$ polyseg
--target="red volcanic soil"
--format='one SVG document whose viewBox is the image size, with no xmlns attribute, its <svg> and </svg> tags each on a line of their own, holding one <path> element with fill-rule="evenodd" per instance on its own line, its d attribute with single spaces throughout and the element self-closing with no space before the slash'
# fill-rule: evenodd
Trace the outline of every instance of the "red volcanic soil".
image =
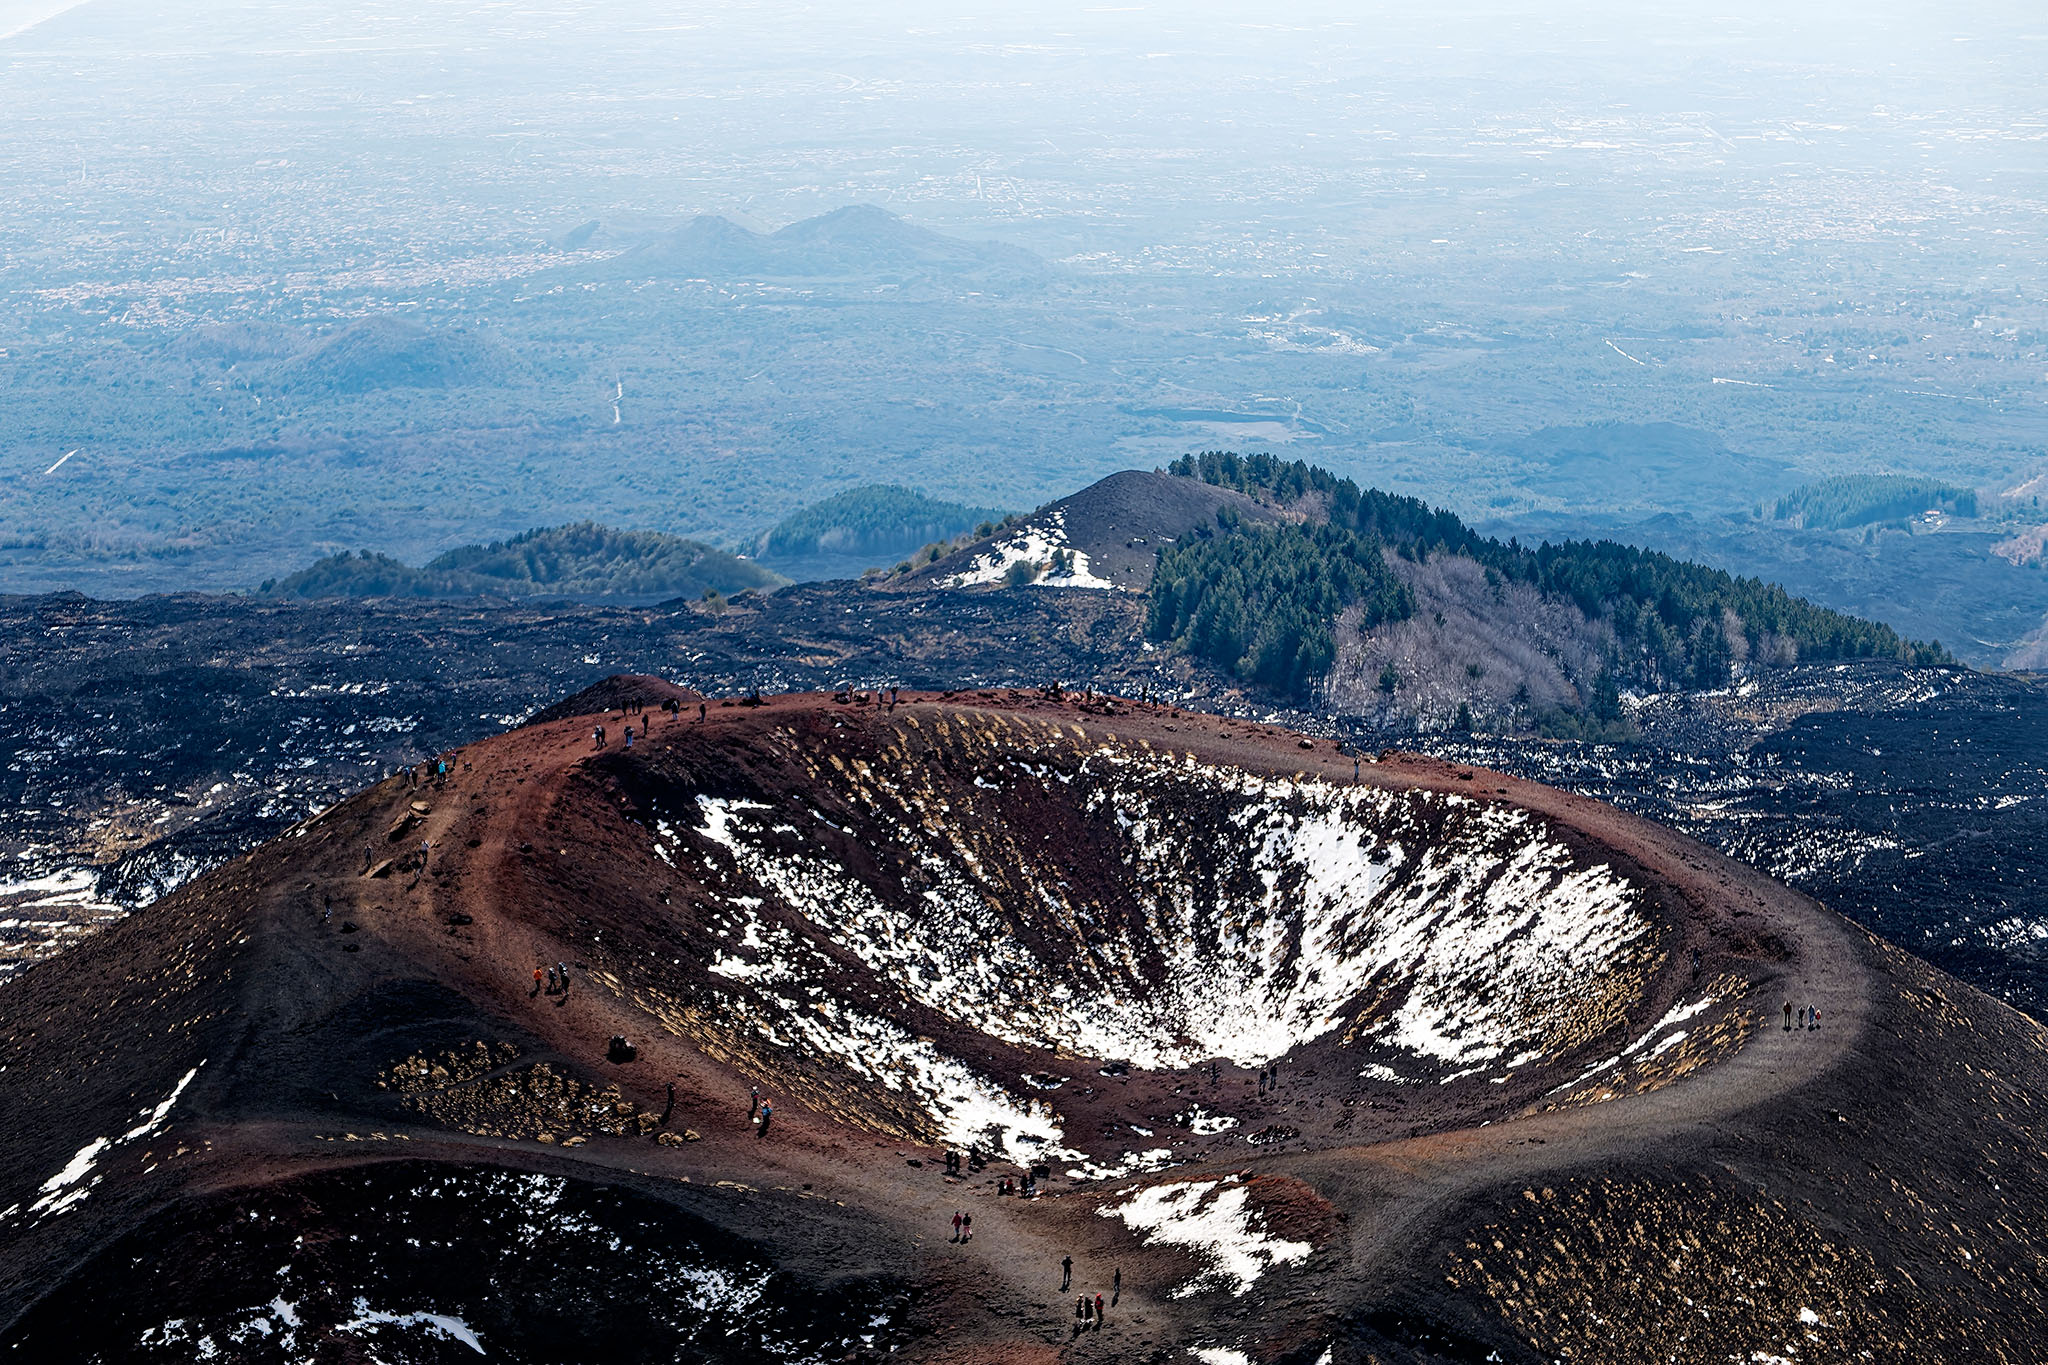
<svg viewBox="0 0 2048 1365">
<path fill-rule="evenodd" d="M 1013 693 L 707 702 L 649 680 L 616 680 L 536 723 L 460 751 L 441 779 L 390 778 L 29 973 L 0 996 L 0 1340 L 27 1358 L 189 1359 L 200 1321 L 224 1357 L 266 1358 L 282 1331 L 317 1358 L 463 1359 L 473 1352 L 433 1323 L 367 1325 L 359 1283 L 400 1286 L 510 1359 L 587 1359 L 541 1330 L 593 1334 L 632 1320 L 602 1354 L 625 1359 L 1187 1360 L 1292 1361 L 2029 1359 L 2042 1321 L 2043 1035 L 2033 1023 L 1674 832 L 1534 784 L 1403 755 L 1354 757 L 1270 727 L 1112 700 Z M 1542 846 L 1556 865 L 1523 883 L 1488 869 L 1470 892 L 1500 917 L 1564 907 L 1468 954 L 1430 898 L 1454 898 L 1457 863 Z M 1371 812 L 1383 850 L 1330 893 L 1233 845 L 1305 849 L 1330 811 Z M 1348 911 L 1317 921 L 1311 901 L 1383 876 L 1381 938 L 1403 938 L 1428 978 L 1328 983 L 1372 937 Z M 668 1323 L 650 1270 L 699 1255 L 768 1286 L 744 1306 Z M 1637 936 L 1559 990 L 1539 940 L 1567 942 L 1595 882 Z M 484 1275 L 470 1247 L 514 1243 L 490 1201 L 532 1202 L 530 1176 L 580 1212 Z M 247 1326 L 281 1258 L 317 1242 L 325 1259 L 260 1332 Z M 447 1258 L 368 1262 L 377 1227 L 416 1247 L 442 1227 Z M 1244 981 L 1304 1000 L 1278 1047 Z M 611 1250 L 532 1273 L 585 1227 Z M 1122 1294 L 1101 1325 L 1075 1323 L 1075 1296 L 1113 1290 Z M 1434 1035 L 1418 1023 L 1425 998 L 1467 1001 Z M 535 990 L 535 965 L 571 964 L 567 992 Z M 1784 1028 L 1785 1003 L 1818 1006 L 1820 1028 Z M 965 1136 L 980 1105 L 1007 1114 L 987 1136 Z M 951 1143 L 978 1147 L 976 1169 L 947 1173 Z M 755 1086 L 776 1111 L 765 1135 L 749 1117 Z M 1039 1199 L 998 1192 L 1038 1168 Z"/>
</svg>

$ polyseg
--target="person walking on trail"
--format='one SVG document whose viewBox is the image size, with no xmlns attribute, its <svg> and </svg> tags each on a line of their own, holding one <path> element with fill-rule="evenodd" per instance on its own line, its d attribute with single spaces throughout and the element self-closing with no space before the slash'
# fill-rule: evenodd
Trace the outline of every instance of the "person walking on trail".
<svg viewBox="0 0 2048 1365">
<path fill-rule="evenodd" d="M 962 1239 L 961 1233 L 963 1218 L 962 1213 L 956 1210 L 952 1216 L 953 1236 L 952 1241 L 958 1244 Z"/>
<path fill-rule="evenodd" d="M 1104 1308 L 1104 1297 L 1101 1293 L 1097 1293 L 1094 1298 L 1092 1308 L 1096 1330 L 1100 1330 L 1105 1315 Z"/>
<path fill-rule="evenodd" d="M 1812 1029 L 1817 1031 L 1819 1027 L 1817 1007 L 1810 1009 L 1810 1025 Z"/>
<path fill-rule="evenodd" d="M 556 992 L 556 974 L 554 968 L 548 967 L 546 974 L 546 994 L 553 996 Z"/>
<path fill-rule="evenodd" d="M 533 988 L 532 995 L 537 996 L 541 993 L 544 977 L 544 969 L 537 965 L 533 972 Z"/>
<path fill-rule="evenodd" d="M 761 1103 L 757 1137 L 765 1137 L 769 1130 L 773 1111 L 772 1103 L 765 1100 Z"/>
<path fill-rule="evenodd" d="M 1070 1255 L 1062 1258 L 1062 1280 L 1060 1288 L 1063 1292 L 1071 1286 L 1071 1278 L 1072 1260 Z"/>
<path fill-rule="evenodd" d="M 971 1212 L 962 1215 L 962 1242 L 972 1241 L 972 1221 Z"/>
<path fill-rule="evenodd" d="M 700 700 L 698 708 L 698 723 L 703 724 L 707 715 L 707 702 Z"/>
<path fill-rule="evenodd" d="M 561 994 L 566 995 L 569 989 L 569 971 L 566 962 L 557 962 L 557 969 Z"/>
<path fill-rule="evenodd" d="M 1121 1270 L 1118 1266 L 1113 1272 L 1112 1289 L 1110 1301 L 1113 1307 L 1120 1299 L 1121 1283 Z"/>
<path fill-rule="evenodd" d="M 1792 1016 L 1793 1008 L 1791 1003 L 1787 1001 L 1784 1006 L 1785 1031 L 1791 1031 L 1792 1027 Z"/>
<path fill-rule="evenodd" d="M 666 1082 L 666 1095 L 665 1106 L 660 1118 L 660 1125 L 665 1127 L 672 1115 L 675 1103 L 675 1086 L 673 1080 Z"/>
<path fill-rule="evenodd" d="M 748 1116 L 750 1121 L 757 1116 L 762 1102 L 758 1086 L 750 1087 L 750 1107 Z"/>
</svg>

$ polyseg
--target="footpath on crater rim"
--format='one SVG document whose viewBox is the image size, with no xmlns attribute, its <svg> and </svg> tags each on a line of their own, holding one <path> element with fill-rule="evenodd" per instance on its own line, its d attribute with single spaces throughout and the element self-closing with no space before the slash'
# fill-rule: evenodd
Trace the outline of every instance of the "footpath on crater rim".
<svg viewBox="0 0 2048 1365">
<path fill-rule="evenodd" d="M 20 977 L 0 998 L 0 1344 L 20 1359 L 508 1359 L 1344 1362 L 2029 1360 L 2043 1327 L 2044 1035 L 2033 1022 L 1673 831 L 1532 783 L 1406 755 L 1359 756 L 1267 726 L 1093 695 L 1000 691 L 704 700 L 653 679 L 619 678 L 445 759 L 445 771 L 391 777 Z"/>
</svg>

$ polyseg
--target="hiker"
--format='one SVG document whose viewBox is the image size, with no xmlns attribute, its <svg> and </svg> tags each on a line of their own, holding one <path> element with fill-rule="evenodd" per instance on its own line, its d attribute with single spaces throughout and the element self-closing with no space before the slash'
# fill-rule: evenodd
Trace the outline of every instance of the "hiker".
<svg viewBox="0 0 2048 1365">
<path fill-rule="evenodd" d="M 634 732 L 629 723 L 624 730 L 624 737 L 625 747 L 630 750 L 634 742 Z"/>
<path fill-rule="evenodd" d="M 1792 1013 L 1793 1007 L 1788 1000 L 1784 1006 L 1785 1031 L 1791 1031 L 1792 1027 Z"/>
<path fill-rule="evenodd" d="M 556 974 L 554 967 L 548 967 L 546 973 L 546 994 L 551 996 L 557 993 Z"/>
<path fill-rule="evenodd" d="M 1096 1325 L 1096 1330 L 1100 1330 L 1102 1321 L 1105 1316 L 1104 1309 L 1104 1296 L 1098 1292 L 1094 1297 L 1092 1315 Z"/>
<path fill-rule="evenodd" d="M 698 723 L 700 724 L 705 721 L 707 713 L 707 703 L 701 699 L 698 706 Z"/>
<path fill-rule="evenodd" d="M 1702 961 L 1700 951 L 1695 947 L 1691 952 L 1690 964 L 1691 968 L 1691 975 L 1694 981 L 1698 981 L 1702 968 Z"/>
<path fill-rule="evenodd" d="M 1062 1260 L 1062 1282 L 1060 1287 L 1063 1292 L 1070 1287 L 1072 1262 L 1071 1256 L 1065 1256 Z"/>
<path fill-rule="evenodd" d="M 593 728 L 593 748 L 603 748 L 604 727 L 600 725 Z"/>
<path fill-rule="evenodd" d="M 1818 1020 L 1818 1012 L 1817 1007 L 1811 1009 L 1811 1028 L 1817 1031 L 1819 1027 Z"/>
<path fill-rule="evenodd" d="M 963 1214 L 962 1220 L 962 1241 L 967 1242 L 972 1240 L 972 1221 L 971 1212 Z"/>
<path fill-rule="evenodd" d="M 750 1121 L 756 1117 L 762 1102 L 758 1086 L 750 1087 L 750 1107 L 748 1116 Z"/>
<path fill-rule="evenodd" d="M 543 967 L 537 965 L 533 972 L 533 996 L 538 996 L 541 992 L 544 975 Z"/>
<path fill-rule="evenodd" d="M 1217 1060 L 1212 1059 L 1209 1069 L 1212 1086 L 1218 1084 L 1219 1073 Z"/>
<path fill-rule="evenodd" d="M 557 968 L 560 985 L 560 990 L 563 995 L 567 995 L 569 988 L 569 971 L 566 962 L 557 962 Z"/>
<path fill-rule="evenodd" d="M 956 1210 L 952 1217 L 953 1234 L 952 1241 L 958 1244 L 962 1239 L 961 1233 L 963 1218 L 962 1213 Z"/>
<path fill-rule="evenodd" d="M 761 1103 L 757 1137 L 765 1137 L 769 1129 L 773 1111 L 772 1103 L 765 1100 Z"/>
<path fill-rule="evenodd" d="M 1087 1301 L 1085 1296 L 1078 1296 L 1075 1311 L 1075 1317 L 1078 1325 L 1085 1317 Z"/>
<path fill-rule="evenodd" d="M 675 1086 L 672 1079 L 666 1083 L 666 1096 L 665 1105 L 660 1118 L 660 1124 L 665 1127 L 672 1115 L 675 1103 Z"/>
<path fill-rule="evenodd" d="M 1121 1270 L 1118 1266 L 1113 1273 L 1111 1303 L 1113 1307 L 1120 1298 L 1121 1284 Z"/>
</svg>

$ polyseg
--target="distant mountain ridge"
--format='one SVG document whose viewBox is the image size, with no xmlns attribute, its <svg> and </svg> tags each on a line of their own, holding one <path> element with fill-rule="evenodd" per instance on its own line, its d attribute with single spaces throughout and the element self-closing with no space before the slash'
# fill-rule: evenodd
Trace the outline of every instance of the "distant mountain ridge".
<svg viewBox="0 0 2048 1365">
<path fill-rule="evenodd" d="M 602 278 L 824 278 L 888 274 L 1006 277 L 1020 281 L 1044 277 L 1051 269 L 1045 260 L 1027 249 L 992 241 L 968 241 L 915 225 L 875 205 L 851 205 L 762 234 L 717 215 L 702 215 L 595 265 L 579 268 L 579 274 Z"/>
<path fill-rule="evenodd" d="M 333 555 L 285 578 L 264 583 L 261 593 L 286 597 L 459 597 L 496 594 L 643 601 L 771 589 L 788 581 L 761 566 L 696 541 L 652 531 L 623 531 L 586 522 L 560 527 L 534 530 L 501 542 L 462 546 L 415 568 L 389 556 L 368 551 Z"/>
</svg>

